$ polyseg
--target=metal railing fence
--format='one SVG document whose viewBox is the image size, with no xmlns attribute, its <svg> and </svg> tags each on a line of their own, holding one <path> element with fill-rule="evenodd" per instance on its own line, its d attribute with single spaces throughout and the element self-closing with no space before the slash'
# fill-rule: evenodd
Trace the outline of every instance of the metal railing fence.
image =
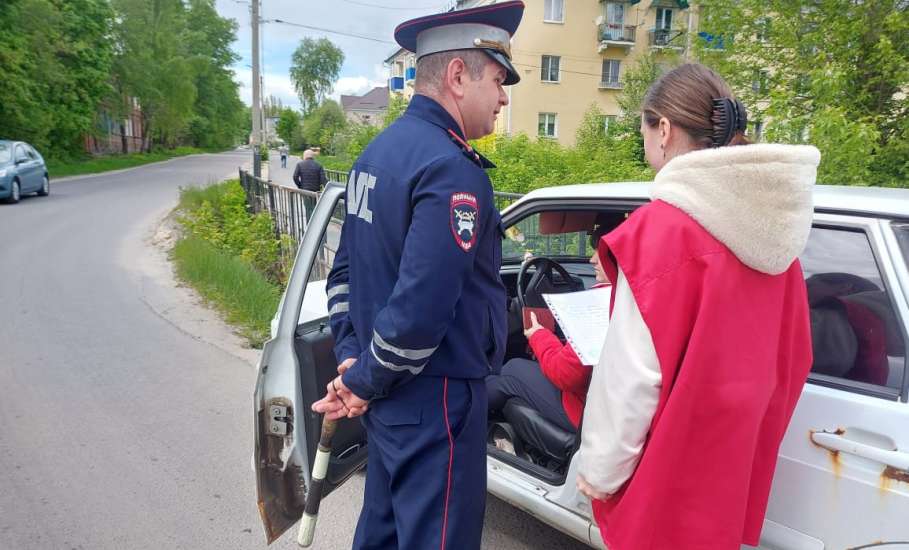
<svg viewBox="0 0 909 550">
<path fill-rule="evenodd" d="M 267 212 L 272 219 L 275 236 L 280 242 L 280 253 L 283 262 L 292 262 L 298 247 L 301 242 L 320 194 L 315 192 L 288 187 L 264 180 L 240 168 L 239 173 L 240 183 L 246 194 L 247 204 L 251 213 Z M 323 249 L 324 258 L 320 258 L 320 270 L 326 275 L 337 244 L 337 237 L 340 233 L 340 227 L 343 223 L 344 207 L 335 208 L 332 218 L 333 230 L 329 230 Z M 495 207 L 500 211 L 524 195 L 516 193 L 494 192 Z M 329 182 L 346 183 L 348 175 L 346 172 L 334 170 L 325 170 Z"/>
</svg>

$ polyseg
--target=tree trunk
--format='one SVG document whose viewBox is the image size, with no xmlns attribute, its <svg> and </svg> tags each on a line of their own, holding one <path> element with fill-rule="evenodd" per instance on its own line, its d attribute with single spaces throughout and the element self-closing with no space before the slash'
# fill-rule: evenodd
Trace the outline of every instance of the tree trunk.
<svg viewBox="0 0 909 550">
<path fill-rule="evenodd" d="M 119 125 L 120 129 L 121 137 L 121 145 L 122 153 L 125 154 L 129 153 L 128 140 L 127 140 L 125 124 L 121 121 Z"/>
</svg>

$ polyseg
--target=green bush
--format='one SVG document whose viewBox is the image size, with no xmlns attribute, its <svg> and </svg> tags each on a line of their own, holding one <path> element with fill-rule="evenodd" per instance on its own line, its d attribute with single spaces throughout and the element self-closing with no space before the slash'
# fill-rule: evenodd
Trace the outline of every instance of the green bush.
<svg viewBox="0 0 909 550">
<path fill-rule="evenodd" d="M 260 347 L 270 334 L 270 321 L 279 303 L 281 294 L 279 286 L 270 283 L 248 263 L 232 255 L 200 237 L 191 234 L 177 242 L 173 252 L 178 276 L 189 283 L 207 300 L 214 304 L 250 343 L 253 347 Z"/>
<path fill-rule="evenodd" d="M 289 236 L 276 237 L 272 220 L 268 213 L 250 214 L 247 210 L 245 193 L 237 179 L 203 187 L 181 189 L 177 218 L 188 234 L 175 246 L 174 255 L 179 275 L 226 314 L 228 321 L 238 326 L 252 345 L 260 345 L 269 334 L 269 322 L 277 307 L 281 291 L 292 266 L 293 254 L 281 253 L 297 249 Z"/>
<path fill-rule="evenodd" d="M 252 215 L 247 212 L 246 196 L 238 180 L 230 180 L 203 188 L 189 188 L 181 191 L 179 220 L 190 233 L 217 248 L 246 262 L 274 284 L 284 284 L 288 272 L 280 257 L 280 242 L 276 236 L 271 217 L 265 212 Z"/>
<path fill-rule="evenodd" d="M 571 184 L 629 181 L 647 181 L 652 179 L 653 173 L 651 169 L 636 159 L 634 141 L 600 132 L 588 135 L 581 139 L 576 147 L 564 147 L 554 140 L 540 139 L 532 140 L 523 134 L 513 137 L 497 135 L 480 140 L 475 144 L 478 150 L 496 164 L 497 168 L 487 171 L 496 191 L 523 193 L 542 187 Z M 586 129 L 582 124 L 580 134 Z"/>
</svg>

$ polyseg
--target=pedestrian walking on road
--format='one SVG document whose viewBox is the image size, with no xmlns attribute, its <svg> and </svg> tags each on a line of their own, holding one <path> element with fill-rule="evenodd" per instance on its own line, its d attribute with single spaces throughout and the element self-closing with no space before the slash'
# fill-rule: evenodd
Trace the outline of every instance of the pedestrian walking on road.
<svg viewBox="0 0 909 550">
<path fill-rule="evenodd" d="M 484 169 L 493 166 L 467 143 L 493 132 L 498 111 L 509 102 L 504 87 L 520 80 L 510 61 L 510 39 L 523 15 L 524 3 L 514 1 L 413 19 L 400 25 L 395 32 L 397 43 L 418 56 L 414 95 L 405 113 L 372 141 L 355 163 L 348 179 L 345 221 L 326 291 L 340 375 L 328 385 L 326 396 L 312 407 L 330 418 L 362 416 L 369 443 L 364 501 L 352 548 L 479 550 L 485 509 L 487 397 L 484 379 L 492 368 L 499 369 L 505 352 L 506 292 L 499 274 L 501 263 L 501 220 L 493 201 L 493 189 Z"/>
<path fill-rule="evenodd" d="M 279 150 L 280 154 L 281 161 L 281 165 L 282 169 L 287 167 L 288 147 L 286 145 L 282 145 Z"/>
<path fill-rule="evenodd" d="M 293 180 L 297 187 L 303 190 L 316 192 L 320 192 L 322 188 L 327 182 L 327 177 L 323 167 L 314 159 L 315 153 L 312 149 L 306 149 L 303 154 L 302 160 L 296 165 L 293 176 Z"/>
<path fill-rule="evenodd" d="M 593 499 L 591 511 L 610 550 L 669 549 L 735 550 L 759 542 L 779 447 L 812 364 L 812 341 L 805 281 L 798 258 L 806 246 L 812 222 L 812 190 L 820 157 L 817 148 L 801 145 L 749 144 L 743 135 L 747 126 L 746 110 L 719 75 L 701 64 L 685 64 L 663 75 L 650 87 L 643 101 L 641 126 L 645 157 L 657 173 L 651 192 L 652 202 L 637 209 L 625 222 L 599 240 L 600 263 L 613 284 L 612 310 L 605 347 L 594 369 L 585 407 L 578 463 L 578 488 Z"/>
</svg>

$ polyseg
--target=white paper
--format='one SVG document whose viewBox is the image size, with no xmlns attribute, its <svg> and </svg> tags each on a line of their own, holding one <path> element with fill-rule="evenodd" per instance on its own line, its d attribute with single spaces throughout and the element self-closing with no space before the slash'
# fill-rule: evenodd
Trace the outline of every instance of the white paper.
<svg viewBox="0 0 909 550">
<path fill-rule="evenodd" d="M 569 343 L 585 365 L 597 365 L 603 347 L 605 343 L 609 320 L 609 308 L 612 288 L 607 286 L 583 291 L 557 294 L 544 294 L 543 298 L 559 324 Z"/>
</svg>

